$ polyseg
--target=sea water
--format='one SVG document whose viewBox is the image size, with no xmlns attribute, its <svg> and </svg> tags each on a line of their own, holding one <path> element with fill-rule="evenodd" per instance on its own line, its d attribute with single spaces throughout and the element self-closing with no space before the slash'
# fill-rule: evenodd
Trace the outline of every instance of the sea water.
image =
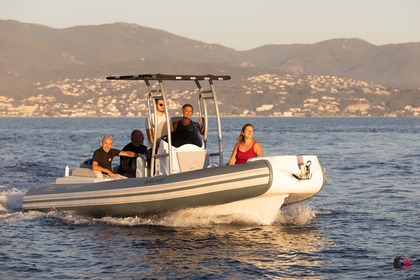
<svg viewBox="0 0 420 280">
<path fill-rule="evenodd" d="M 203 217 L 193 209 L 176 212 L 163 217 L 144 219 L 139 217 L 94 219 L 57 211 L 46 213 L 22 210 L 23 196 L 29 188 L 64 175 L 66 165 L 72 168 L 76 167 L 99 147 L 102 136 L 111 135 L 114 139 L 114 147 L 121 148 L 129 141 L 131 130 L 138 128 L 144 131 L 144 120 L 137 118 L 0 118 L 0 279 L 274 279 L 420 279 L 420 178 L 420 118 L 223 118 L 223 162 L 227 162 L 242 127 L 246 122 L 255 125 L 255 139 L 261 143 L 267 156 L 279 155 L 312 154 L 317 155 L 327 171 L 328 183 L 318 195 L 309 201 L 281 209 L 274 225 L 262 226 L 243 217 Z M 412 266 L 406 269 L 393 267 L 393 259 L 398 256 L 411 259 Z M 209 134 L 214 136 L 217 130 L 211 125 Z M 217 142 L 208 141 L 210 146 L 217 148 Z"/>
</svg>

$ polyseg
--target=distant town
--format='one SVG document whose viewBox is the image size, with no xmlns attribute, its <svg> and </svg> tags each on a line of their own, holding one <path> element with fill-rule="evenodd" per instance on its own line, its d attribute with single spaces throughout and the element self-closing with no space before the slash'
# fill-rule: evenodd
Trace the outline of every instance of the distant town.
<svg viewBox="0 0 420 280">
<path fill-rule="evenodd" d="M 389 89 L 381 85 L 360 81 L 332 76 L 316 76 L 310 75 L 302 77 L 290 75 L 265 74 L 256 76 L 248 77 L 242 85 L 230 86 L 230 90 L 236 93 L 227 95 L 223 93 L 223 84 L 216 84 L 222 116 L 261 116 L 294 117 L 339 116 L 380 116 L 387 117 L 410 116 L 420 116 L 420 108 L 409 104 L 392 104 L 392 100 L 398 99 L 401 89 Z M 44 83 L 38 82 L 33 85 L 33 93 L 30 97 L 20 100 L 0 95 L 0 117 L 133 117 L 146 115 L 147 111 L 146 101 L 147 89 L 139 83 L 121 81 L 111 82 L 102 78 L 66 79 Z M 190 90 L 181 89 L 169 92 L 171 99 L 168 109 L 175 114 L 179 114 L 182 104 L 191 99 L 194 92 Z M 242 102 L 235 102 L 236 106 L 233 110 L 229 105 L 234 99 Z"/>
</svg>

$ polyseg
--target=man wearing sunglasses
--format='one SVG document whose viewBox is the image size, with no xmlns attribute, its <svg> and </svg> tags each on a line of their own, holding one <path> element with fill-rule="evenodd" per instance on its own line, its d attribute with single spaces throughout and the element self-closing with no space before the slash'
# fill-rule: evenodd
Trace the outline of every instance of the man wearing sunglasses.
<svg viewBox="0 0 420 280">
<path fill-rule="evenodd" d="M 154 124 L 155 120 L 154 116 L 151 116 L 147 118 L 146 119 L 145 125 L 147 137 L 149 142 L 149 146 L 153 146 L 154 136 L 154 128 L 156 127 L 160 127 L 160 124 L 165 123 L 166 119 L 165 111 L 165 107 L 163 99 L 156 99 L 156 105 L 157 123 L 156 125 Z M 162 135 L 162 131 L 158 128 L 157 135 L 158 140 Z"/>
</svg>

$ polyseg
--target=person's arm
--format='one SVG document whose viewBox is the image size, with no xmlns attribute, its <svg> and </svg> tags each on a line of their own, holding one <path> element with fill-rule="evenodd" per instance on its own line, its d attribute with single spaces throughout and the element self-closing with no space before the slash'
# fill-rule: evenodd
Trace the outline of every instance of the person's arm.
<svg viewBox="0 0 420 280">
<path fill-rule="evenodd" d="M 153 135 L 154 133 L 153 129 L 146 129 L 146 132 L 149 143 L 153 144 L 153 139 L 154 141 Z"/>
<path fill-rule="evenodd" d="M 176 130 L 178 126 L 178 121 L 174 121 L 176 122 L 172 122 L 172 132 L 176 131 Z"/>
<path fill-rule="evenodd" d="M 198 129 L 201 135 L 204 135 L 205 129 L 205 122 L 203 117 L 201 117 L 199 118 Z"/>
<path fill-rule="evenodd" d="M 260 143 L 259 142 L 255 142 L 254 146 L 254 150 L 257 155 L 257 157 L 263 157 L 263 149 Z"/>
<path fill-rule="evenodd" d="M 122 151 L 117 155 L 121 156 L 134 157 L 138 156 L 137 155 L 135 152 L 129 151 Z"/>
<path fill-rule="evenodd" d="M 236 163 L 236 159 L 237 149 L 238 144 L 236 144 L 232 152 L 230 159 L 228 163 L 228 165 L 234 165 Z"/>
<path fill-rule="evenodd" d="M 146 117 L 145 121 L 146 135 L 149 142 L 149 143 L 153 144 L 153 138 L 154 140 L 153 135 L 153 128 L 151 128 L 151 124 L 149 122 L 149 117 Z"/>
</svg>

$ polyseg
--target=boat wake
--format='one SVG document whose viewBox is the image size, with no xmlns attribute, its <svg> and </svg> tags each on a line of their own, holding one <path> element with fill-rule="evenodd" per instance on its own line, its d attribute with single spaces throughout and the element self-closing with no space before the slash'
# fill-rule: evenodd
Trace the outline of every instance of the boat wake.
<svg viewBox="0 0 420 280">
<path fill-rule="evenodd" d="M 275 222 L 283 225 L 296 225 L 301 226 L 306 225 L 313 221 L 316 217 L 316 211 L 310 206 L 304 202 L 300 202 L 292 205 L 284 206 L 281 208 L 281 213 Z"/>
<path fill-rule="evenodd" d="M 25 190 L 20 190 L 13 187 L 0 186 L 0 213 L 17 211 L 22 209 L 23 202 L 23 198 L 26 192 Z"/>
</svg>

